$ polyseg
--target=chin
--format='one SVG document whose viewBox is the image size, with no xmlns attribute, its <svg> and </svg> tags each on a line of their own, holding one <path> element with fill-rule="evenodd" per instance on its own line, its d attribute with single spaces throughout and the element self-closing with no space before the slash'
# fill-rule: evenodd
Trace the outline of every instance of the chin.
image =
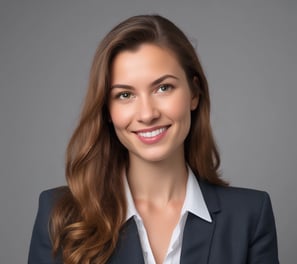
<svg viewBox="0 0 297 264">
<path fill-rule="evenodd" d="M 160 162 L 168 160 L 174 157 L 177 152 L 175 151 L 174 153 L 167 151 L 160 151 L 154 150 L 156 151 L 151 150 L 153 151 L 149 151 L 149 153 L 134 153 L 133 156 L 146 162 L 152 162 L 152 163 L 156 162 Z"/>
</svg>

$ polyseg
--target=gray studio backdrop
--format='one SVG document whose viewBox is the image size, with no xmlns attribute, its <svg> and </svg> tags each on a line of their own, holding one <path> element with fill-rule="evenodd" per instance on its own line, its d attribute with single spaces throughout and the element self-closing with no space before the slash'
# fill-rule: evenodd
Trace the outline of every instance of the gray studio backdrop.
<svg viewBox="0 0 297 264">
<path fill-rule="evenodd" d="M 9 0 L 0 2 L 0 83 L 0 203 L 1 207 L 0 228 L 0 264 L 26 263 L 30 237 L 37 208 L 39 194 L 42 190 L 64 184 L 64 153 L 69 138 L 77 120 L 86 86 L 92 57 L 99 41 L 109 29 L 124 18 L 133 15 L 145 13 L 159 13 L 168 17 L 184 30 L 197 49 L 208 77 L 212 102 L 212 122 L 222 157 L 222 172 L 224 177 L 234 185 L 269 191 L 272 200 L 278 232 L 280 259 L 282 263 L 296 263 L 297 181 L 296 177 L 297 151 L 297 103 L 296 72 L 297 22 L 296 1 L 277 0 L 239 1 L 218 0 L 166 1 L 94 1 L 18 1 Z"/>
</svg>

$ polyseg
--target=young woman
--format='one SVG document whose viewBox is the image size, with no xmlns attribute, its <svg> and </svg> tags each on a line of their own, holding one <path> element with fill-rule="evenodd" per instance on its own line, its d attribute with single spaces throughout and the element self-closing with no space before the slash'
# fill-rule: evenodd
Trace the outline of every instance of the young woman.
<svg viewBox="0 0 297 264">
<path fill-rule="evenodd" d="M 155 15 L 134 16 L 119 24 L 103 39 L 96 52 L 91 70 L 88 90 L 79 123 L 71 139 L 67 150 L 66 175 L 68 186 L 43 192 L 40 197 L 39 208 L 33 232 L 29 256 L 29 264 L 52 263 L 136 263 L 182 263 L 237 264 L 252 263 L 271 264 L 278 263 L 277 243 L 274 219 L 269 196 L 265 192 L 229 187 L 218 175 L 220 160 L 210 127 L 210 103 L 207 82 L 200 63 L 194 49 L 184 34 L 171 22 L 163 17 Z"/>
</svg>

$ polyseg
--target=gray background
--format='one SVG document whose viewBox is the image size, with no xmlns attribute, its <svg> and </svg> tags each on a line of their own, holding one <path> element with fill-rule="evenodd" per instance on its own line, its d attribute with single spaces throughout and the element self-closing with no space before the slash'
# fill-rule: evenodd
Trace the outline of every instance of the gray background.
<svg viewBox="0 0 297 264">
<path fill-rule="evenodd" d="M 0 136 L 0 204 L 1 208 L 0 227 L 0 263 L 26 263 L 28 248 L 39 195 L 42 190 L 64 184 L 64 154 L 67 142 L 77 121 L 87 81 L 91 60 L 99 40 L 116 24 L 124 18 L 135 14 L 156 12 L 168 17 L 186 32 L 197 48 L 209 81 L 212 100 L 212 122 L 222 157 L 222 175 L 234 185 L 266 190 L 271 194 L 278 232 L 280 259 L 282 263 L 292 263 L 296 260 L 297 184 L 296 173 L 297 165 L 297 129 L 296 46 L 297 10 L 295 0 L 263 1 L 215 1 L 211 0 L 199 1 L 131 1 L 8 1 L 1 1 L 0 12 Z"/>
</svg>

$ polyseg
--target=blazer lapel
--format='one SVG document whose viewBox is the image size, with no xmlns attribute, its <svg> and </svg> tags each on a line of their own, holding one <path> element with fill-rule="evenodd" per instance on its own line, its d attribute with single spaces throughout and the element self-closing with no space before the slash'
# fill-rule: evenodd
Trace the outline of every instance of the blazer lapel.
<svg viewBox="0 0 297 264">
<path fill-rule="evenodd" d="M 214 186 L 202 181 L 198 181 L 205 201 L 212 218 L 212 222 L 210 223 L 200 218 L 193 214 L 189 213 L 186 222 L 184 230 L 180 264 L 204 264 L 208 263 L 208 259 L 210 251 L 213 235 L 215 229 L 216 221 L 216 215 L 220 210 L 219 205 L 218 198 L 215 191 Z"/>
<path fill-rule="evenodd" d="M 143 254 L 136 224 L 132 216 L 125 224 L 123 228 L 120 233 L 119 240 L 115 250 L 113 254 L 108 262 L 110 264 L 135 263 L 140 264 L 144 264 Z"/>
</svg>

